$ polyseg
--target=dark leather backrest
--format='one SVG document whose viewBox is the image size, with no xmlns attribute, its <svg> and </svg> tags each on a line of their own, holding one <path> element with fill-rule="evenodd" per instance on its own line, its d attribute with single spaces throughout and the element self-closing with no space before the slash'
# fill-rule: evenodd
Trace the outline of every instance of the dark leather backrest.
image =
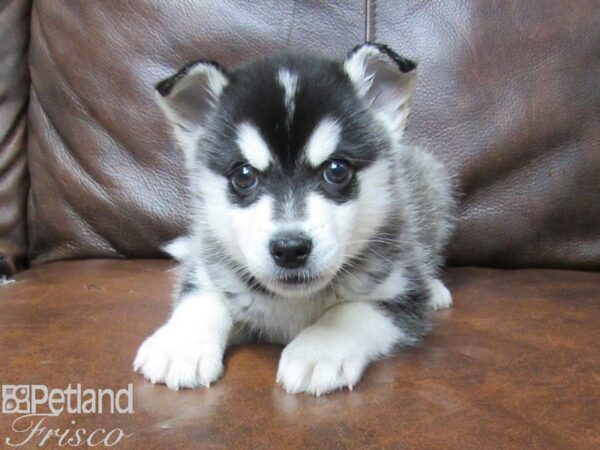
<svg viewBox="0 0 600 450">
<path fill-rule="evenodd" d="M 24 0 L 19 1 L 8 1 L 0 3 L 0 275 L 9 275 L 25 263 L 26 249 L 26 202 L 28 182 L 27 171 L 26 140 L 27 102 L 29 87 L 27 56 L 31 2 Z"/>
<path fill-rule="evenodd" d="M 451 167 L 461 194 L 460 221 L 450 249 L 450 263 L 514 267 L 533 266 L 600 268 L 600 84 L 600 32 L 597 2 L 592 0 L 530 2 L 398 2 L 390 0 L 316 2 L 269 0 L 246 2 L 231 0 L 191 2 L 144 1 L 77 2 L 57 0 L 34 2 L 30 54 L 32 93 L 30 101 L 28 147 L 31 177 L 28 215 L 31 259 L 35 263 L 83 257 L 158 257 L 160 245 L 185 230 L 186 206 L 182 161 L 153 98 L 153 85 L 189 61 L 200 57 L 215 59 L 227 67 L 284 48 L 303 49 L 340 57 L 367 37 L 390 44 L 396 50 L 419 61 L 420 78 L 409 135 L 438 154 Z"/>
<path fill-rule="evenodd" d="M 421 81 L 411 120 L 413 136 L 447 161 L 456 177 L 461 194 L 460 220 L 450 251 L 450 263 L 457 265 L 487 265 L 507 267 L 562 267 L 600 269 L 600 4 L 593 0 L 576 0 L 568 2 L 557 0 L 506 2 L 486 1 L 398 2 L 393 0 L 377 0 L 376 4 L 374 37 L 420 59 Z"/>
</svg>

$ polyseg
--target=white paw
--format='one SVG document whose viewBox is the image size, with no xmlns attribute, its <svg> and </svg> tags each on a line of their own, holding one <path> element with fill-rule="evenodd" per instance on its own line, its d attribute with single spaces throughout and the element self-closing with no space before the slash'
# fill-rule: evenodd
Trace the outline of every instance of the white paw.
<svg viewBox="0 0 600 450">
<path fill-rule="evenodd" d="M 430 282 L 431 299 L 430 300 L 430 307 L 435 310 L 448 309 L 452 304 L 452 297 L 450 292 L 444 285 L 441 281 L 435 279 Z"/>
<path fill-rule="evenodd" d="M 134 370 L 141 372 L 151 383 L 163 383 L 172 389 L 192 388 L 200 386 L 208 387 L 219 378 L 223 370 L 223 350 L 211 339 L 200 339 L 193 330 L 166 323 L 143 342 L 139 349 L 134 362 Z"/>
<path fill-rule="evenodd" d="M 278 368 L 277 381 L 290 393 L 304 392 L 318 396 L 339 389 L 347 387 L 351 390 L 360 379 L 370 359 L 360 353 L 360 343 L 345 335 L 333 328 L 316 324 L 304 330 L 283 350 Z"/>
</svg>

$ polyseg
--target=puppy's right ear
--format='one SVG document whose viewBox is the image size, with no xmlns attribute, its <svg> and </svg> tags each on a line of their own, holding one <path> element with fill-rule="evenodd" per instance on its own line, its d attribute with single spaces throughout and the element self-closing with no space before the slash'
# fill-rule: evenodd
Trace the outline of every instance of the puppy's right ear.
<svg viewBox="0 0 600 450">
<path fill-rule="evenodd" d="M 347 57 L 344 63 L 344 70 L 353 84 L 358 95 L 381 122 L 397 137 L 402 137 L 410 110 L 410 105 L 416 82 L 416 63 L 397 54 L 387 46 L 379 43 L 368 42 L 354 48 Z"/>
<path fill-rule="evenodd" d="M 193 163 L 198 139 L 203 132 L 210 114 L 223 90 L 229 82 L 228 74 L 216 63 L 212 61 L 201 60 L 188 64 L 172 76 L 158 83 L 155 88 L 158 93 L 158 102 L 166 117 L 173 127 L 175 137 L 184 152 L 186 165 L 189 169 Z"/>
</svg>

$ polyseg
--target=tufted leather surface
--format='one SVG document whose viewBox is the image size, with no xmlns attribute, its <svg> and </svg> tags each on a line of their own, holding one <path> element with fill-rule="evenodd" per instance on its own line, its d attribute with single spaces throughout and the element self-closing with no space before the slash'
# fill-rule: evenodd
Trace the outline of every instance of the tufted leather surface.
<svg viewBox="0 0 600 450">
<path fill-rule="evenodd" d="M 600 9 L 596 0 L 577 0 L 566 6 L 563 1 L 489 2 L 448 1 L 440 2 L 397 2 L 393 0 L 377 0 L 372 13 L 376 24 L 371 36 L 419 58 L 421 81 L 411 122 L 413 139 L 436 150 L 456 174 L 461 196 L 460 221 L 450 251 L 450 263 L 454 265 L 488 265 L 514 267 L 566 267 L 600 269 L 600 70 Z"/>
<path fill-rule="evenodd" d="M 33 182 L 29 204 L 30 252 L 34 263 L 82 257 L 157 257 L 159 245 L 185 229 L 185 204 L 181 161 L 153 99 L 152 85 L 187 61 L 203 56 L 231 65 L 277 50 L 289 47 L 340 55 L 365 37 L 365 10 L 369 11 L 369 37 L 388 43 L 420 62 L 420 83 L 409 136 L 435 150 L 454 172 L 462 201 L 460 221 L 450 252 L 450 263 L 519 267 L 526 266 L 600 269 L 600 63 L 600 13 L 595 0 L 575 0 L 566 8 L 560 0 L 503 3 L 448 0 L 441 2 L 397 2 L 389 0 L 341 2 L 269 1 L 246 3 L 227 0 L 200 2 L 119 2 L 71 2 L 61 0 L 35 2 L 32 21 L 30 134 L 28 148 Z"/>
<path fill-rule="evenodd" d="M 0 275 L 12 273 L 25 262 L 26 248 L 26 200 L 28 184 L 27 169 L 27 159 L 25 146 L 26 136 L 27 104 L 29 85 L 27 65 L 27 49 L 29 37 L 29 27 L 31 2 L 22 0 L 0 2 Z"/>
<path fill-rule="evenodd" d="M 122 388 L 133 382 L 134 414 L 66 415 L 48 418 L 45 426 L 63 429 L 81 427 L 88 430 L 120 428 L 134 435 L 115 448 L 244 448 L 267 449 L 291 448 L 430 449 L 600 449 L 600 398 L 598 344 L 600 337 L 600 273 L 541 270 L 506 271 L 470 268 L 452 269 L 447 276 L 456 306 L 438 314 L 438 325 L 424 345 L 375 364 L 355 390 L 317 398 L 287 395 L 274 382 L 280 348 L 264 345 L 251 345 L 231 350 L 226 359 L 226 375 L 211 388 L 176 392 L 150 384 L 132 372 L 131 361 L 141 340 L 163 322 L 169 310 L 173 278 L 172 263 L 164 261 L 114 261 L 58 262 L 20 273 L 14 283 L 0 288 L 0 379 L 3 383 L 44 384 L 52 388 L 65 388 L 69 383 L 96 388 Z M 0 437 L 24 438 L 9 431 L 14 415 L 0 414 Z"/>
</svg>

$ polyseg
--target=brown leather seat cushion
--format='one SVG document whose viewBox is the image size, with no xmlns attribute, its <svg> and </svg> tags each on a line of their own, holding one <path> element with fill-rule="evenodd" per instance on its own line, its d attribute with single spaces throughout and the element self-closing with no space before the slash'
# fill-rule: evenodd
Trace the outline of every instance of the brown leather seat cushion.
<svg viewBox="0 0 600 450">
<path fill-rule="evenodd" d="M 120 427 L 133 434 L 120 448 L 342 448 L 480 449 L 484 448 L 545 449 L 600 449 L 600 359 L 597 352 L 600 339 L 600 273 L 539 270 L 505 271 L 473 268 L 451 269 L 448 278 L 456 306 L 438 314 L 439 325 L 422 346 L 374 364 L 353 392 L 338 393 L 320 398 L 287 395 L 274 381 L 280 348 L 267 345 L 253 345 L 231 350 L 226 359 L 226 374 L 213 388 L 178 392 L 150 384 L 132 372 L 131 363 L 138 345 L 169 313 L 174 264 L 163 261 L 102 261 L 55 263 L 18 274 L 15 283 L 0 288 L 0 377 L 1 383 L 38 384 L 65 388 L 69 383 L 98 388 L 120 388 L 134 382 L 134 415 L 63 415 L 46 420 L 47 427 L 74 428 L 70 421 L 88 429 Z M 11 415 L 0 415 L 0 435 L 10 436 Z"/>
</svg>

